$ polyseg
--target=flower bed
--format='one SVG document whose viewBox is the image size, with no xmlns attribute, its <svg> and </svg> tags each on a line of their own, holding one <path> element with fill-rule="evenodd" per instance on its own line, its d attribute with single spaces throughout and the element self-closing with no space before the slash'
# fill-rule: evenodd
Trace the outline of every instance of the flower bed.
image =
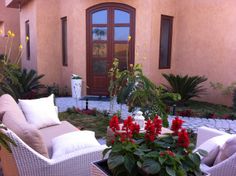
<svg viewBox="0 0 236 176">
<path fill-rule="evenodd" d="M 200 158 L 198 154 L 192 152 L 193 146 L 190 142 L 186 129 L 182 128 L 183 121 L 177 117 L 172 121 L 171 129 L 174 133 L 170 134 L 166 134 L 160 137 L 162 126 L 162 120 L 157 116 L 152 120 L 147 120 L 145 127 L 146 133 L 139 133 L 140 130 L 139 125 L 134 122 L 130 115 L 123 123 L 122 130 L 126 132 L 119 133 L 120 129 L 119 120 L 117 116 L 113 116 L 110 122 L 110 127 L 115 134 L 115 139 L 111 141 L 111 146 L 104 151 L 104 154 L 110 151 L 107 163 L 109 168 L 112 172 L 113 175 L 133 175 L 131 176 L 140 175 L 177 175 L 182 176 L 189 175 L 193 176 L 202 175 L 202 174 L 199 168 L 200 162 Z M 201 150 L 199 153 L 203 153 Z"/>
</svg>

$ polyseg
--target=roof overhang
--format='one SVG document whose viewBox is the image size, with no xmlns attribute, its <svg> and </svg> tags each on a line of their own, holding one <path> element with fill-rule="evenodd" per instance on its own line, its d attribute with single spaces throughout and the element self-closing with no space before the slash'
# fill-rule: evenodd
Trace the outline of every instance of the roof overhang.
<svg viewBox="0 0 236 176">
<path fill-rule="evenodd" d="M 5 0 L 5 6 L 11 8 L 20 8 L 25 4 L 31 0 Z"/>
</svg>

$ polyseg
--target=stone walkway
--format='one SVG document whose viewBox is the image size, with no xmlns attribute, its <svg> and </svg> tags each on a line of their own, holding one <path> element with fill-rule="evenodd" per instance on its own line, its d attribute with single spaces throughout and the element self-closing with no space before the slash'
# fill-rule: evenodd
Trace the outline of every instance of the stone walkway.
<svg viewBox="0 0 236 176">
<path fill-rule="evenodd" d="M 220 119 L 211 119 L 192 117 L 181 117 L 185 122 L 183 126 L 196 132 L 197 128 L 201 126 L 205 126 L 209 127 L 228 132 L 229 133 L 236 133 L 236 121 Z M 82 100 L 77 100 L 74 98 L 68 97 L 65 97 L 61 98 L 56 98 L 56 104 L 59 108 L 59 112 L 62 112 L 67 110 L 67 108 L 75 107 L 79 107 L 80 109 L 84 109 L 86 106 L 86 101 Z M 91 109 L 95 108 L 100 111 L 105 111 L 103 110 L 109 111 L 110 109 L 110 101 L 89 101 L 88 104 L 88 108 Z M 130 113 L 128 113 L 128 109 L 126 105 L 118 105 L 115 101 L 112 112 L 116 113 L 121 110 L 121 116 L 124 120 L 129 115 L 133 115 Z M 171 125 L 171 120 L 175 117 L 169 115 L 168 120 Z"/>
</svg>

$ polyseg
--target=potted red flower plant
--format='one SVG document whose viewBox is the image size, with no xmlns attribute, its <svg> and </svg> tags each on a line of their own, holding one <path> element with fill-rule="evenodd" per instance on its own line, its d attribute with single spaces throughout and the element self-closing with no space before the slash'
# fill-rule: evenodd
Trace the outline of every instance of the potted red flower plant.
<svg viewBox="0 0 236 176">
<path fill-rule="evenodd" d="M 123 125 L 120 125 L 117 116 L 113 116 L 110 121 L 110 127 L 114 133 L 114 139 L 112 139 L 111 144 L 108 148 L 104 150 L 104 156 L 108 151 L 110 152 L 107 160 L 107 164 L 112 174 L 116 176 L 125 175 L 129 176 L 146 175 L 171 176 L 195 176 L 202 175 L 199 167 L 200 165 L 200 158 L 198 154 L 192 152 L 194 145 L 190 143 L 189 137 L 186 129 L 182 128 L 183 121 L 178 116 L 172 121 L 172 125 L 171 127 L 172 133 L 162 134 L 162 120 L 157 116 L 152 120 L 147 120 L 145 124 L 145 130 L 141 131 L 138 124 L 136 124 L 130 116 L 124 121 Z"/>
</svg>

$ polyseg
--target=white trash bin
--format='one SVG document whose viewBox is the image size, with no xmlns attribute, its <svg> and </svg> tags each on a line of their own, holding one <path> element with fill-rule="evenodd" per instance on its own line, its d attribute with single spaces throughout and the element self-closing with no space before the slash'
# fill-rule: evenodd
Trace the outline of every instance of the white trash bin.
<svg viewBox="0 0 236 176">
<path fill-rule="evenodd" d="M 73 98 L 77 98 L 77 99 L 81 98 L 82 86 L 82 78 L 80 76 L 73 74 L 72 73 L 71 84 L 72 96 Z"/>
</svg>

